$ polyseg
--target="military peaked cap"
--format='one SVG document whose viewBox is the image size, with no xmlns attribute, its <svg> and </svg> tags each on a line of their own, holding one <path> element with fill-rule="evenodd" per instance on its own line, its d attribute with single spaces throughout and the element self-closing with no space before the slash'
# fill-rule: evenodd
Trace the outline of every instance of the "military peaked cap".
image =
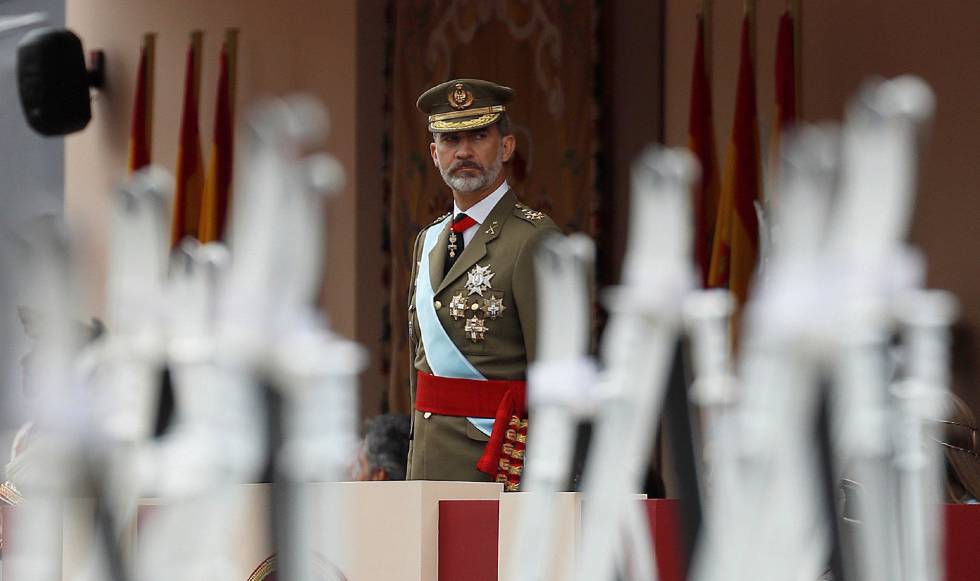
<svg viewBox="0 0 980 581">
<path fill-rule="evenodd" d="M 483 80 L 475 79 L 456 79 L 440 84 L 425 91 L 417 100 L 417 108 L 428 115 L 428 129 L 434 133 L 474 130 L 491 125 L 497 121 L 506 109 L 506 104 L 512 100 L 514 92 L 511 88 Z"/>
</svg>

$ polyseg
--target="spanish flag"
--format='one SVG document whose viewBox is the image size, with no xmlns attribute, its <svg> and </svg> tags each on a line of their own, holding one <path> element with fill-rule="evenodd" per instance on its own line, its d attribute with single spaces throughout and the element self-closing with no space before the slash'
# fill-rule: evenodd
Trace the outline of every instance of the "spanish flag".
<svg viewBox="0 0 980 581">
<path fill-rule="evenodd" d="M 150 164 L 152 148 L 153 85 L 154 76 L 155 34 L 149 33 L 144 35 L 141 49 L 136 81 L 128 156 L 128 171 L 132 173 Z"/>
<path fill-rule="evenodd" d="M 199 235 L 201 242 L 219 241 L 223 239 L 227 216 L 232 194 L 231 188 L 233 161 L 235 80 L 237 45 L 237 29 L 228 29 L 220 56 L 213 139 L 210 152 L 200 216 Z"/>
<path fill-rule="evenodd" d="M 738 305 L 744 304 L 748 296 L 750 284 L 756 267 L 759 243 L 758 222 L 754 203 L 761 199 L 759 143 L 757 117 L 754 68 L 751 44 L 751 15 L 747 12 L 742 23 L 739 71 L 737 85 L 735 114 L 727 153 L 708 282 L 710 286 L 726 286 L 732 291 Z"/>
<path fill-rule="evenodd" d="M 203 166 L 198 123 L 198 106 L 200 79 L 200 55 L 203 32 L 196 31 L 191 34 L 191 40 L 187 55 L 184 90 L 183 108 L 180 126 L 176 169 L 174 202 L 171 237 L 171 248 L 175 247 L 187 236 L 198 238 L 203 181 Z"/>
<path fill-rule="evenodd" d="M 689 131 L 688 142 L 689 148 L 700 164 L 701 170 L 701 180 L 693 191 L 692 207 L 695 213 L 695 235 L 694 244 L 695 256 L 702 279 L 702 284 L 707 287 L 715 227 L 717 220 L 719 199 L 718 174 L 713 122 L 711 89 L 706 56 L 707 47 L 706 14 L 702 11 L 697 18 L 697 28 L 689 113 Z"/>
<path fill-rule="evenodd" d="M 769 145 L 771 168 L 779 167 L 775 162 L 778 156 L 781 135 L 798 121 L 798 101 L 797 72 L 795 53 L 796 48 L 795 31 L 795 18 L 791 10 L 787 9 L 780 19 L 777 36 L 775 63 L 775 110 L 772 130 Z"/>
</svg>

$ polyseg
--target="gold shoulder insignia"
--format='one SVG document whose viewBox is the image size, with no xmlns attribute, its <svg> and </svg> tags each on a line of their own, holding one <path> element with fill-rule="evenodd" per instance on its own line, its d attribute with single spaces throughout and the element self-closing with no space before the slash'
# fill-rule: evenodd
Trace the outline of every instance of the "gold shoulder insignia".
<svg viewBox="0 0 980 581">
<path fill-rule="evenodd" d="M 7 481 L 0 484 L 0 504 L 5 504 L 11 506 L 17 506 L 23 499 L 23 498 L 16 486 L 11 481 Z"/>
<path fill-rule="evenodd" d="M 440 222 L 451 215 L 453 213 L 451 212 L 446 212 L 438 217 L 428 224 L 425 228 L 427 228 L 436 224 Z"/>
<path fill-rule="evenodd" d="M 545 213 L 534 210 L 522 204 L 519 203 L 515 205 L 517 215 L 533 223 L 538 221 L 545 217 Z"/>
</svg>

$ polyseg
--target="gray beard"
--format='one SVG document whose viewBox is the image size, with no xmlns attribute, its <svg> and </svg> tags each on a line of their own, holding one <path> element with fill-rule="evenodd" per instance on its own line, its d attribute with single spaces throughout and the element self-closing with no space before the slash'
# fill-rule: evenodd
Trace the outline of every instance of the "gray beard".
<svg viewBox="0 0 980 581">
<path fill-rule="evenodd" d="M 440 166 L 440 173 L 445 183 L 453 190 L 460 193 L 472 193 L 483 189 L 496 180 L 502 169 L 503 159 L 503 152 L 502 148 L 497 158 L 491 166 L 478 176 L 467 176 L 450 174 L 450 170 L 443 170 Z"/>
</svg>

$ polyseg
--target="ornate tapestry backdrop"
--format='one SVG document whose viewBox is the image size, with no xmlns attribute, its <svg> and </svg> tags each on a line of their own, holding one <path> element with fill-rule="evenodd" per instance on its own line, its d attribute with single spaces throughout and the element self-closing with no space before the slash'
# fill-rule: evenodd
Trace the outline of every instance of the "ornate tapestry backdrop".
<svg viewBox="0 0 980 581">
<path fill-rule="evenodd" d="M 409 0 L 394 2 L 391 77 L 388 228 L 390 255 L 390 328 L 388 333 L 390 358 L 383 366 L 389 377 L 389 404 L 392 411 L 409 412 L 409 361 L 406 313 L 413 241 L 420 228 L 452 208 L 451 194 L 431 162 L 425 116 L 415 108 L 416 97 L 429 87 L 452 78 L 483 78 L 515 88 L 516 98 L 508 109 L 518 141 L 517 155 L 508 169 L 510 182 L 526 205 L 546 212 L 567 232 L 579 231 L 592 234 L 596 204 L 594 183 L 596 14 L 594 3 L 559 0 L 453 0 L 445 1 Z"/>
</svg>

